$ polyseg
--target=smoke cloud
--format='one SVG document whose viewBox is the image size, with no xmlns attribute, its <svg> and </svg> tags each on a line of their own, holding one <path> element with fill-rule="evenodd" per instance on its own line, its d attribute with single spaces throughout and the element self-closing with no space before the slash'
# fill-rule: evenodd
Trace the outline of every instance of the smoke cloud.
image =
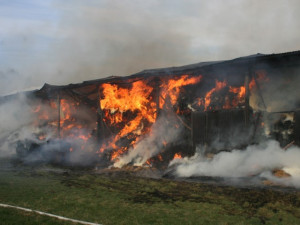
<svg viewBox="0 0 300 225">
<path fill-rule="evenodd" d="M 57 128 L 54 128 L 47 124 L 41 124 L 37 125 L 39 118 L 34 112 L 37 108 L 50 112 L 53 112 L 49 104 L 44 104 L 33 97 L 34 96 L 23 94 L 14 95 L 14 96 L 6 102 L 0 103 L 0 121 L 1 125 L 0 134 L 0 157 L 11 158 L 16 156 L 17 159 L 26 164 L 56 163 L 62 165 L 67 165 L 86 166 L 93 165 L 97 159 L 95 156 L 95 149 L 96 144 L 94 139 L 87 140 L 76 138 L 77 133 L 74 130 L 70 129 L 68 136 L 63 138 L 57 138 Z M 76 112 L 76 118 L 81 119 L 93 126 L 94 123 L 89 123 L 96 120 L 88 113 L 88 110 L 83 109 Z M 82 136 L 88 136 L 92 128 L 85 129 L 81 127 L 80 131 Z M 49 121 L 54 121 L 58 118 L 56 113 L 49 113 L 48 117 Z M 41 134 L 44 138 L 39 138 Z M 84 146 L 84 150 L 81 150 L 82 146 Z M 69 150 L 72 146 L 72 152 Z"/>
<path fill-rule="evenodd" d="M 201 154 L 199 148 L 197 154 L 190 158 L 178 159 L 173 160 L 170 164 L 170 166 L 175 166 L 175 172 L 176 176 L 181 177 L 203 176 L 235 178 L 248 177 L 257 176 L 268 179 L 276 183 L 300 187 L 300 150 L 298 147 L 294 146 L 285 151 L 279 145 L 277 141 L 269 141 L 263 144 L 248 146 L 246 150 L 234 150 L 230 152 L 221 152 L 217 154 L 211 159 L 206 158 Z M 291 177 L 285 178 L 279 178 L 272 175 L 271 171 L 275 169 L 282 169 L 291 175 Z"/>
<path fill-rule="evenodd" d="M 32 110 L 27 103 L 27 99 L 25 95 L 20 94 L 13 99 L 7 102 L 0 105 L 0 122 L 1 126 L 0 133 L 0 157 L 4 157 L 9 156 L 15 154 L 15 149 L 13 145 L 16 140 L 25 138 L 32 139 L 32 132 L 29 132 L 29 127 L 33 129 L 32 126 L 33 119 Z"/>
<path fill-rule="evenodd" d="M 300 36 L 299 25 L 300 17 L 299 13 L 300 5 L 299 1 L 295 0 L 279 1 L 281 0 L 247 1 L 230 0 L 223 2 L 218 0 L 185 2 L 177 0 L 155 1 L 128 0 L 122 1 L 111 0 L 71 1 L 47 0 L 43 1 L 33 0 L 0 2 L 0 24 L 1 28 L 0 35 L 0 95 L 33 87 L 41 87 L 44 83 L 59 84 L 73 83 L 115 75 L 128 75 L 144 69 L 162 67 L 183 65 L 196 62 L 213 60 L 228 59 L 259 52 L 266 53 L 276 53 L 296 50 L 299 46 L 298 41 Z"/>
<path fill-rule="evenodd" d="M 282 75 L 284 74 L 279 74 L 272 76 L 274 74 L 270 74 L 270 82 L 265 82 L 262 86 L 262 93 L 267 109 L 267 111 L 272 112 L 284 111 L 293 110 L 300 107 L 300 99 L 299 94 L 298 88 L 299 90 L 300 76 L 299 78 L 300 69 L 292 71 L 285 72 L 289 75 L 289 77 Z"/>
<path fill-rule="evenodd" d="M 160 116 L 153 126 L 151 127 L 151 131 L 149 135 L 145 137 L 140 141 L 139 141 L 133 149 L 129 149 L 128 154 L 120 157 L 118 161 L 113 165 L 116 167 L 121 167 L 130 163 L 136 166 L 142 166 L 146 161 L 152 157 L 157 155 L 165 148 L 164 143 L 175 143 L 179 140 L 179 136 L 182 131 L 182 126 L 174 127 L 175 119 L 174 115 L 168 115 L 168 117 L 164 116 Z"/>
</svg>

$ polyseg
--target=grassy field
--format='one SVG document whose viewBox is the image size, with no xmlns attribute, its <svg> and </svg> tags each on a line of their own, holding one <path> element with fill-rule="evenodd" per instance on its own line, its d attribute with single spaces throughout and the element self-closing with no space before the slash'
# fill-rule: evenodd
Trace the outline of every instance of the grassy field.
<svg viewBox="0 0 300 225">
<path fill-rule="evenodd" d="M 87 170 L 83 171 L 58 170 L 41 167 L 35 168 L 22 167 L 14 170 L 0 170 L 0 203 L 15 205 L 76 219 L 108 225 L 115 224 L 220 224 L 300 224 L 300 192 L 294 191 L 285 192 L 268 189 L 252 189 L 229 187 L 223 187 L 205 184 L 174 181 L 163 179 L 158 180 L 154 179 L 137 177 L 124 172 L 101 174 L 97 174 Z M 0 224 L 73 224 L 33 213 L 22 212 L 14 209 L 0 208 Z"/>
</svg>

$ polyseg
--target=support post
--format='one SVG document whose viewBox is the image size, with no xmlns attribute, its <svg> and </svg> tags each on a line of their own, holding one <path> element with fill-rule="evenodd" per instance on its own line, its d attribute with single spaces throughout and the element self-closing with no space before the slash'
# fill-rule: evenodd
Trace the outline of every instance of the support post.
<svg viewBox="0 0 300 225">
<path fill-rule="evenodd" d="M 261 90 L 260 85 L 257 80 L 255 74 L 253 74 L 253 78 L 257 87 L 258 93 L 260 97 L 262 103 L 265 111 L 267 111 L 267 107 L 264 101 L 264 100 Z"/>
<path fill-rule="evenodd" d="M 245 76 L 244 87 L 245 85 L 245 126 L 247 127 L 249 124 L 250 108 L 250 102 L 249 104 L 250 97 L 249 80 L 249 76 L 252 72 L 252 69 L 250 68 L 249 67 L 248 71 Z"/>
<path fill-rule="evenodd" d="M 57 105 L 58 115 L 58 119 L 57 134 L 58 138 L 61 138 L 61 128 L 60 124 L 61 120 L 60 117 L 61 117 L 60 113 L 61 109 L 61 102 L 60 93 L 58 93 L 57 98 Z"/>
<path fill-rule="evenodd" d="M 209 136 L 209 115 L 207 111 L 205 113 L 205 135 L 204 142 L 204 146 L 207 146 L 209 141 L 208 142 Z"/>
<path fill-rule="evenodd" d="M 156 111 L 156 113 L 157 118 L 159 117 L 161 109 L 160 108 L 160 87 L 161 83 L 159 78 L 155 78 L 154 82 L 155 94 Z"/>
<path fill-rule="evenodd" d="M 100 141 L 102 137 L 101 132 L 101 126 L 103 117 L 100 103 L 100 86 L 98 85 L 97 91 L 98 89 L 97 104 L 97 138 L 96 136 L 97 140 L 97 143 L 100 144 Z"/>
<path fill-rule="evenodd" d="M 300 110 L 296 110 L 298 111 L 295 111 L 294 116 L 295 125 L 294 130 L 294 138 L 296 145 L 300 146 Z"/>
<path fill-rule="evenodd" d="M 191 115 L 191 129 L 192 127 L 191 132 L 192 147 L 192 150 L 195 154 L 196 150 L 195 140 L 194 127 L 194 119 L 195 113 L 192 112 Z"/>
</svg>

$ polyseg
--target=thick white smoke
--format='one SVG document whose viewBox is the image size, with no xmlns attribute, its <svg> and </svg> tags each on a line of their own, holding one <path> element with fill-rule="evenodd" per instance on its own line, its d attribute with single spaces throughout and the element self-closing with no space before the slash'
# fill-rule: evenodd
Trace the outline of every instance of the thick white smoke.
<svg viewBox="0 0 300 225">
<path fill-rule="evenodd" d="M 269 141 L 263 144 L 248 146 L 246 150 L 234 150 L 230 152 L 221 152 L 217 154 L 211 159 L 205 157 L 200 154 L 197 154 L 191 158 L 177 159 L 173 160 L 170 164 L 170 166 L 175 166 L 175 175 L 179 177 L 204 176 L 236 178 L 243 177 L 258 176 L 266 178 L 277 183 L 282 183 L 293 186 L 300 187 L 300 148 L 294 146 L 285 151 L 280 147 L 278 142 L 274 141 Z M 282 169 L 291 175 L 291 177 L 283 178 L 277 178 L 271 173 L 275 169 Z"/>
<path fill-rule="evenodd" d="M 57 138 L 57 129 L 46 124 L 38 125 L 40 116 L 33 112 L 38 109 L 51 112 L 53 111 L 48 104 L 44 104 L 33 97 L 34 96 L 23 94 L 16 94 L 6 101 L 0 104 L 0 157 L 4 157 L 7 158 L 16 156 L 24 162 L 30 164 L 34 163 L 53 162 L 64 164 L 79 165 L 89 165 L 95 162 L 95 158 L 93 152 L 95 144 L 93 139 L 86 141 L 76 137 L 76 131 L 70 130 L 70 135 L 62 138 Z M 85 110 L 77 111 L 77 116 L 85 121 L 94 120 Z M 48 120 L 55 121 L 57 118 L 57 113 L 49 114 Z M 88 136 L 90 129 L 86 130 L 82 127 L 81 132 L 82 136 Z M 72 153 L 69 152 L 72 145 Z M 43 138 L 38 138 L 41 134 Z M 80 149 L 84 145 L 84 150 Z"/>
<path fill-rule="evenodd" d="M 157 155 L 165 148 L 164 143 L 172 143 L 179 139 L 179 136 L 182 131 L 182 127 L 179 126 L 175 128 L 174 123 L 175 117 L 169 116 L 167 119 L 164 115 L 158 118 L 158 120 L 152 125 L 150 135 L 145 137 L 140 141 L 139 141 L 135 147 L 131 149 L 129 149 L 128 154 L 124 155 L 119 158 L 119 161 L 114 164 L 114 167 L 121 167 L 130 163 L 132 163 L 137 166 L 142 166 L 146 161 L 152 157 Z"/>
<path fill-rule="evenodd" d="M 0 105 L 0 122 L 1 126 L 0 133 L 0 157 L 3 157 L 13 155 L 15 152 L 15 148 L 10 145 L 18 139 L 22 139 L 26 138 L 31 139 L 32 133 L 28 131 L 29 126 L 32 129 L 31 125 L 33 121 L 32 109 L 30 107 L 27 103 L 27 99 L 25 95 L 20 94 L 13 99 L 7 102 Z"/>
</svg>

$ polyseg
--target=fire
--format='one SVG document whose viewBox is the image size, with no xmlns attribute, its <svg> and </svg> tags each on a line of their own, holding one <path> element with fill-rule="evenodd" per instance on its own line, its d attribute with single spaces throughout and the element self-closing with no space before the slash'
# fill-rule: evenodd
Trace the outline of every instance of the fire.
<svg viewBox="0 0 300 225">
<path fill-rule="evenodd" d="M 61 107 L 60 118 L 60 124 L 63 125 L 66 121 L 70 120 L 71 116 L 71 109 L 73 112 L 74 108 L 74 104 L 72 105 L 68 103 L 66 99 L 61 99 L 60 102 L 61 106 L 59 107 Z"/>
<path fill-rule="evenodd" d="M 241 106 L 245 103 L 246 89 L 244 85 L 240 86 L 229 86 L 227 80 L 221 81 L 216 80 L 215 83 L 215 87 L 208 91 L 205 96 L 204 99 L 201 97 L 197 98 L 197 105 L 200 106 L 204 106 L 204 111 L 210 110 L 221 109 L 227 109 L 236 108 Z M 249 85 L 251 90 L 255 84 L 255 82 L 253 78 Z"/>
<path fill-rule="evenodd" d="M 79 138 L 86 142 L 90 139 L 88 138 L 92 138 L 91 137 L 90 133 L 89 135 L 85 135 L 81 134 L 77 137 Z"/>
<path fill-rule="evenodd" d="M 162 162 L 163 160 L 163 158 L 161 154 L 158 154 L 157 159 L 158 157 L 158 160 Z"/>
<path fill-rule="evenodd" d="M 46 135 L 42 134 L 41 133 L 38 137 L 39 140 L 45 140 L 46 139 Z"/>
<path fill-rule="evenodd" d="M 227 83 L 226 81 L 221 82 L 221 81 L 216 80 L 216 83 L 214 88 L 213 88 L 208 92 L 207 93 L 205 97 L 205 110 L 208 110 L 211 103 L 212 94 L 219 91 L 225 87 L 226 87 Z"/>
<path fill-rule="evenodd" d="M 162 109 L 166 102 L 167 97 L 168 97 L 172 106 L 174 106 L 176 103 L 180 93 L 181 87 L 188 85 L 199 83 L 202 78 L 202 76 L 200 75 L 196 77 L 189 77 L 189 75 L 183 75 L 179 78 L 175 79 L 170 79 L 165 81 L 161 86 L 161 94 L 159 102 L 159 108 Z"/>
<path fill-rule="evenodd" d="M 232 107 L 236 107 L 240 104 L 244 103 L 245 100 L 246 90 L 245 86 L 235 87 L 231 87 L 230 85 L 229 90 L 229 92 L 235 94 L 235 98 L 232 99 L 231 104 Z"/>
<path fill-rule="evenodd" d="M 35 113 L 36 113 L 40 112 L 41 108 L 41 105 L 39 105 L 35 107 L 35 109 L 31 110 Z"/>
<path fill-rule="evenodd" d="M 102 109 L 109 110 L 112 115 L 113 113 L 113 117 L 114 122 L 118 123 L 124 120 L 123 115 L 124 112 L 129 111 L 133 112 L 138 111 L 138 115 L 143 117 L 147 119 L 151 123 L 155 122 L 156 117 L 155 108 L 156 106 L 149 103 L 151 99 L 150 95 L 153 89 L 151 86 L 146 85 L 144 81 L 137 81 L 132 84 L 132 89 L 123 88 L 119 88 L 116 84 L 102 84 L 104 98 L 100 100 L 100 104 Z"/>
<path fill-rule="evenodd" d="M 245 97 L 245 94 L 246 90 L 244 86 L 240 86 L 242 87 L 230 87 L 229 91 L 233 93 L 237 94 L 238 98 L 240 98 L 240 99 Z"/>
<path fill-rule="evenodd" d="M 69 141 L 71 145 L 70 152 L 78 148 L 83 149 L 87 149 L 88 142 L 92 136 L 91 134 L 86 132 L 85 126 L 79 123 L 76 118 L 76 114 L 78 110 L 79 103 L 72 100 L 63 98 L 64 99 L 57 99 L 51 100 L 47 103 L 39 102 L 37 106 L 33 110 L 34 113 L 36 113 L 38 121 L 33 122 L 42 129 L 47 124 L 46 131 L 41 131 L 37 138 L 41 141 L 47 141 L 47 135 L 43 132 L 49 132 L 49 128 L 52 128 L 51 133 L 55 134 L 55 137 L 64 138 Z M 50 138 L 52 134 L 49 135 Z M 57 109 L 60 108 L 60 110 Z"/>
<path fill-rule="evenodd" d="M 116 160 L 118 156 L 122 154 L 123 153 L 122 149 L 117 149 L 119 150 L 114 151 L 111 156 L 111 160 Z"/>
<path fill-rule="evenodd" d="M 121 85 L 105 83 L 101 85 L 100 92 L 100 106 L 104 113 L 104 117 L 103 119 L 107 125 L 111 126 L 113 130 L 118 130 L 117 134 L 113 136 L 109 142 L 103 144 L 100 148 L 99 152 L 103 152 L 103 149 L 109 149 L 112 151 L 111 156 L 111 160 L 116 160 L 121 155 L 128 151 L 132 147 L 141 139 L 143 135 L 149 134 L 151 125 L 154 124 L 157 118 L 157 112 L 158 108 L 162 109 L 166 103 L 170 103 L 172 106 L 176 104 L 182 87 L 188 85 L 197 83 L 202 79 L 201 75 L 192 77 L 188 75 L 183 75 L 175 79 L 165 79 L 160 86 L 160 94 L 159 105 L 157 105 L 154 96 L 158 94 L 154 91 L 154 87 L 148 84 L 146 80 L 133 82 L 131 86 L 127 87 L 122 87 Z"/>
<path fill-rule="evenodd" d="M 152 163 L 151 163 L 150 159 L 146 161 L 145 164 L 151 167 L 152 167 Z"/>
<path fill-rule="evenodd" d="M 58 112 L 59 114 L 60 120 L 61 136 L 64 137 L 74 136 L 74 133 L 72 132 L 74 129 L 78 129 L 78 130 L 82 127 L 78 125 L 77 125 L 72 113 L 74 113 L 77 111 L 76 104 L 75 102 L 71 102 L 66 99 L 60 99 L 60 112 Z"/>
<path fill-rule="evenodd" d="M 173 160 L 176 159 L 181 159 L 182 157 L 181 153 L 175 153 L 174 158 L 173 156 Z"/>
<path fill-rule="evenodd" d="M 203 93 L 195 89 L 199 86 L 192 86 L 191 90 L 187 90 L 189 85 L 196 85 L 203 79 L 202 75 L 195 76 L 187 75 L 182 75 L 175 77 L 165 77 L 161 79 L 159 85 L 151 79 L 146 79 L 125 83 L 102 83 L 99 88 L 97 93 L 92 93 L 99 96 L 98 105 L 93 108 L 94 112 L 98 106 L 102 117 L 102 122 L 97 125 L 100 126 L 104 125 L 107 132 L 106 139 L 99 140 L 101 143 L 95 147 L 100 155 L 109 155 L 112 161 L 117 162 L 120 156 L 136 146 L 140 140 L 151 132 L 151 126 L 157 121 L 158 111 L 164 110 L 166 114 L 172 110 L 178 114 L 178 122 L 182 118 L 190 116 L 190 111 L 200 109 L 205 111 L 209 110 L 228 109 L 237 107 L 241 107 L 245 104 L 246 88 L 244 85 L 238 86 L 230 86 L 230 80 L 215 80 L 214 87 Z M 86 133 L 86 125 L 77 120 L 76 114 L 81 106 L 82 102 L 78 102 L 72 98 L 63 95 L 58 98 L 51 99 L 46 108 L 41 104 L 33 108 L 32 111 L 37 114 L 38 119 L 57 129 L 59 137 L 71 140 L 75 139 L 81 143 L 81 149 L 85 149 L 91 138 L 96 138 L 96 126 L 92 132 Z M 253 77 L 249 84 L 250 91 L 257 86 L 256 81 L 267 81 L 268 79 L 263 71 L 256 72 L 256 80 Z M 182 95 L 185 91 L 189 93 L 197 93 L 194 99 L 190 97 L 186 98 Z M 165 150 L 169 144 L 163 139 L 161 144 Z M 176 153 L 173 159 L 178 159 L 182 158 L 181 153 Z M 163 161 L 162 155 L 158 154 L 156 160 Z M 77 151 L 77 148 L 72 146 L 69 151 Z M 180 127 L 175 122 L 174 127 Z M 41 141 L 46 138 L 41 136 Z M 187 101 L 181 104 L 182 100 Z M 107 150 L 110 154 L 105 154 Z"/>
<path fill-rule="evenodd" d="M 102 93 L 103 97 L 100 101 L 101 108 L 105 113 L 104 121 L 116 127 L 121 127 L 120 131 L 115 136 L 108 144 L 101 148 L 113 148 L 114 150 L 111 156 L 112 161 L 120 155 L 127 151 L 128 148 L 120 148 L 117 146 L 117 142 L 124 138 L 130 139 L 130 145 L 133 146 L 139 136 L 150 131 L 145 126 L 145 124 L 152 125 L 156 120 L 156 104 L 154 103 L 151 95 L 154 88 L 146 84 L 146 81 L 137 81 L 132 84 L 131 88 L 122 88 L 115 84 L 102 84 L 101 88 L 103 89 Z"/>
<path fill-rule="evenodd" d="M 269 78 L 267 76 L 265 71 L 257 71 L 255 74 L 255 78 L 253 77 L 250 82 L 249 85 L 250 90 L 254 90 L 252 89 L 256 88 L 257 84 L 256 86 L 256 82 L 262 83 L 263 82 L 268 82 L 269 80 Z"/>
<path fill-rule="evenodd" d="M 41 104 L 39 105 L 38 105 L 32 110 L 34 114 L 35 113 L 38 114 L 38 119 L 41 120 L 47 120 L 49 119 L 49 115 L 48 111 L 43 108 Z"/>
</svg>

